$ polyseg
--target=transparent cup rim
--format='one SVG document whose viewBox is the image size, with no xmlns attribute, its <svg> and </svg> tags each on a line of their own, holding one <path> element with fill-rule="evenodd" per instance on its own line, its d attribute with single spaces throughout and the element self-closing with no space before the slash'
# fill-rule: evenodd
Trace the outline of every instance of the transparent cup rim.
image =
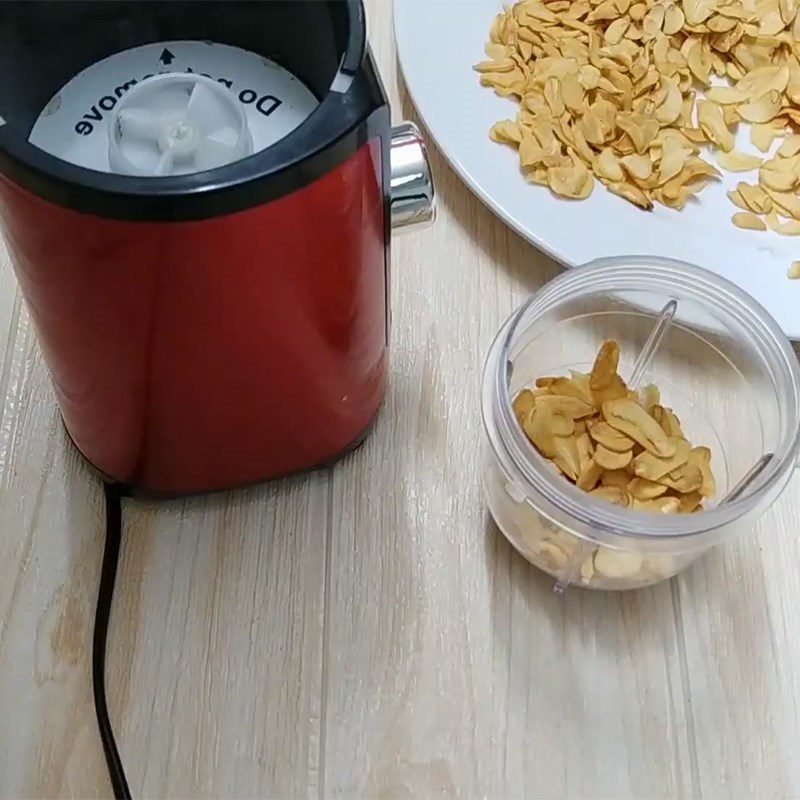
<svg viewBox="0 0 800 800">
<path fill-rule="evenodd" d="M 529 499 L 531 491 L 540 495 L 556 509 L 598 532 L 639 540 L 697 538 L 708 535 L 748 515 L 770 489 L 786 480 L 798 461 L 800 450 L 800 366 L 790 343 L 771 315 L 754 299 L 727 280 L 703 268 L 675 260 L 649 256 L 626 256 L 599 259 L 563 273 L 538 290 L 505 321 L 490 347 L 484 371 L 482 405 L 484 425 L 492 448 L 501 463 L 514 469 L 514 478 L 522 484 L 518 487 Z M 737 319 L 741 329 L 764 359 L 777 392 L 782 384 L 793 393 L 794 407 L 782 410 L 790 416 L 790 424 L 772 458 L 743 496 L 696 515 L 658 515 L 623 509 L 588 495 L 553 471 L 524 435 L 513 413 L 508 382 L 509 355 L 522 317 L 539 316 L 569 299 L 598 292 L 663 291 L 668 296 L 670 288 L 713 310 Z"/>
</svg>

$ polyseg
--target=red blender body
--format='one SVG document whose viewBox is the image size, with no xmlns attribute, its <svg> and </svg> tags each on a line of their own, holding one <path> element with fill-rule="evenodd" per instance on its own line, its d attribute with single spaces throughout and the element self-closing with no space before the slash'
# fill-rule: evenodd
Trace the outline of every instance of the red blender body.
<svg viewBox="0 0 800 800">
<path fill-rule="evenodd" d="M 6 237 L 14 253 L 17 274 L 50 369 L 66 427 L 79 449 L 98 469 L 120 481 L 156 492 L 179 493 L 247 483 L 329 462 L 359 439 L 378 410 L 386 384 L 386 350 L 384 205 L 380 146 L 377 140 L 313 184 L 267 204 L 209 220 L 168 223 L 109 221 L 49 204 L 5 180 L 0 182 Z"/>
<path fill-rule="evenodd" d="M 359 442 L 377 412 L 385 391 L 387 368 L 387 282 L 390 176 L 390 132 L 387 102 L 366 50 L 361 3 L 228 3 L 264 24 L 279 5 L 286 25 L 309 28 L 291 15 L 318 14 L 331 21 L 329 49 L 335 54 L 331 88 L 312 115 L 295 132 L 250 158 L 210 171 L 162 179 L 111 175 L 81 168 L 36 150 L 9 123 L 0 128 L 0 196 L 3 231 L 52 376 L 65 425 L 79 450 L 102 474 L 139 492 L 170 495 L 232 487 L 326 464 Z M 197 30 L 207 3 L 193 5 L 191 38 L 217 38 L 236 46 L 251 24 Z M 115 13 L 127 22 L 127 43 L 143 5 L 137 3 L 84 4 L 89 15 Z M 158 4 L 166 29 L 180 21 L 168 4 Z M 219 24 L 218 9 L 208 9 L 208 24 Z M 112 40 L 88 59 L 114 50 Z"/>
</svg>

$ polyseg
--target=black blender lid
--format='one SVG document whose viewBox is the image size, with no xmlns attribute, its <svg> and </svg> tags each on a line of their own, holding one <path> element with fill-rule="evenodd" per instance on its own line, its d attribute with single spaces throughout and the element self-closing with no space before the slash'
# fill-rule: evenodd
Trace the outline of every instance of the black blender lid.
<svg viewBox="0 0 800 800">
<path fill-rule="evenodd" d="M 190 0 L 178 3 L 126 2 L 62 2 L 58 0 L 28 0 L 0 5 L 0 63 L 7 78 L 0 87 L 0 172 L 24 188 L 57 204 L 105 217 L 143 220 L 200 219 L 254 206 L 306 185 L 350 156 L 370 135 L 364 122 L 387 101 L 367 55 L 364 11 L 361 0 L 233 0 L 224 3 Z M 242 159 L 213 169 L 163 177 L 141 177 L 91 169 L 56 156 L 35 145 L 37 127 L 52 108 L 59 110 L 62 89 L 78 76 L 100 71 L 123 54 L 144 58 L 142 71 L 97 94 L 96 102 L 69 113 L 60 108 L 65 136 L 90 139 L 98 119 L 107 117 L 128 86 L 160 72 L 192 71 L 184 55 L 206 45 L 267 62 L 297 82 L 312 104 L 319 104 L 286 136 Z M 239 91 L 239 102 L 269 112 L 274 103 L 247 87 Z M 95 146 L 108 148 L 105 131 Z M 212 75 L 229 88 L 232 81 Z"/>
</svg>

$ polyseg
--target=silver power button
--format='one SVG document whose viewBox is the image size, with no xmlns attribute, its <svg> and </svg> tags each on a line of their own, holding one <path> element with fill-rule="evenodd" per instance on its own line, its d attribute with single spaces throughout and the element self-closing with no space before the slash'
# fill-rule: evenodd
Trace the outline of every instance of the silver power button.
<svg viewBox="0 0 800 800">
<path fill-rule="evenodd" d="M 390 144 L 390 196 L 391 224 L 394 229 L 401 229 L 432 224 L 435 218 L 435 195 L 433 182 L 424 142 L 417 126 L 410 122 L 404 122 L 392 128 Z"/>
</svg>

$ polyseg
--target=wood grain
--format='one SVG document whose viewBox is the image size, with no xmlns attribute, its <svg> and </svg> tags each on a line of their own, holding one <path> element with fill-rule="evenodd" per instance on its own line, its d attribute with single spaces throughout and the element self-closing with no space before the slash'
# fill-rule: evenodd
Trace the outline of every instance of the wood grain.
<svg viewBox="0 0 800 800">
<path fill-rule="evenodd" d="M 110 636 L 108 678 L 111 712 L 134 795 L 150 797 L 535 798 L 800 797 L 800 511 L 800 473 L 752 534 L 715 551 L 675 580 L 638 593 L 551 592 L 551 582 L 515 554 L 487 517 L 480 480 L 482 434 L 479 401 L 481 361 L 499 325 L 524 297 L 558 272 L 556 266 L 503 226 L 469 193 L 432 147 L 441 214 L 431 231 L 396 238 L 392 248 L 392 384 L 376 428 L 362 448 L 331 470 L 253 489 L 172 503 L 126 502 L 123 552 Z M 103 542 L 101 490 L 62 432 L 47 374 L 5 255 L 0 273 L 0 797 L 105 797 L 110 794 L 91 702 L 89 643 Z M 398 119 L 414 115 L 396 71 L 388 1 L 367 2 L 372 46 Z"/>
<path fill-rule="evenodd" d="M 116 636 L 111 642 L 114 659 L 108 680 L 117 690 L 115 706 L 120 742 L 130 775 L 137 777 L 136 796 L 193 797 L 316 796 L 319 753 L 322 624 L 328 476 L 321 473 L 245 491 L 167 504 L 127 504 L 126 547 L 119 580 L 125 590 L 118 599 L 113 625 Z"/>
</svg>

